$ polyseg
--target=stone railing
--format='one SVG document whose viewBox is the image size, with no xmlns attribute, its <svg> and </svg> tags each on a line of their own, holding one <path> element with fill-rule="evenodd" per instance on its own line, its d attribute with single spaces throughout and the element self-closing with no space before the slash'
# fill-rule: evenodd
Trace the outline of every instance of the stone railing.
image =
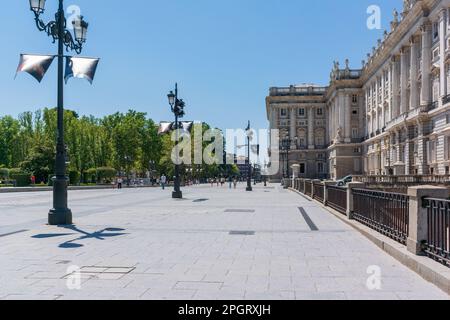
<svg viewBox="0 0 450 320">
<path fill-rule="evenodd" d="M 298 87 L 293 86 L 289 87 L 274 87 L 270 88 L 270 96 L 287 96 L 291 95 L 296 96 L 317 95 L 321 95 L 325 94 L 328 88 L 326 87 L 318 87 L 314 86 L 306 87 L 308 86 L 302 87 Z"/>
<path fill-rule="evenodd" d="M 450 175 L 402 175 L 396 176 L 378 175 L 376 176 L 353 176 L 353 182 L 358 182 L 365 183 L 366 185 L 370 185 L 403 186 L 408 186 L 429 184 L 436 185 L 450 185 Z"/>
</svg>

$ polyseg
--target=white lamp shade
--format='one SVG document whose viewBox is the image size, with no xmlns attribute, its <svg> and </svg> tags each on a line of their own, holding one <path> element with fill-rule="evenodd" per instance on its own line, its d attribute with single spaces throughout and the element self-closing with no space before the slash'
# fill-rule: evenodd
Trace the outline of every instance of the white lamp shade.
<svg viewBox="0 0 450 320">
<path fill-rule="evenodd" d="M 41 14 L 45 9 L 45 0 L 30 0 L 30 10 L 31 10 L 37 14 Z"/>
<path fill-rule="evenodd" d="M 82 43 L 86 42 L 87 36 L 88 23 L 84 21 L 82 16 L 77 17 L 72 23 L 74 28 L 74 34 L 76 41 Z"/>
</svg>

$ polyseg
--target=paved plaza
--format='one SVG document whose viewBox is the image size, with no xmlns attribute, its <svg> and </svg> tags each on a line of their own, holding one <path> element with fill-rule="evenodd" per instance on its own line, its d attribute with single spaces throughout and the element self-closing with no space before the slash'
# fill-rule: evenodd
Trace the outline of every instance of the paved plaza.
<svg viewBox="0 0 450 320">
<path fill-rule="evenodd" d="M 244 192 L 244 184 L 236 190 L 220 187 L 203 186 L 184 188 L 184 200 L 171 200 L 171 191 L 152 188 L 113 190 L 74 191 L 69 194 L 75 225 L 68 227 L 52 227 L 46 225 L 47 212 L 51 205 L 51 192 L 0 194 L 0 299 L 285 299 L 448 299 L 449 296 L 402 265 L 377 247 L 359 233 L 316 204 L 297 194 L 273 185 L 266 188 L 260 185 L 251 193 Z M 381 289 L 366 286 L 369 279 L 368 269 L 375 268 L 381 270 Z"/>
</svg>

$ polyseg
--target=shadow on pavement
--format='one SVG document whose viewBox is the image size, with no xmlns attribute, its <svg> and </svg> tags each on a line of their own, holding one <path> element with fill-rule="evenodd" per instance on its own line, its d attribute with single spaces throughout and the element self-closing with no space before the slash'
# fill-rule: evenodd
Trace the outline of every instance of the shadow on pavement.
<svg viewBox="0 0 450 320">
<path fill-rule="evenodd" d="M 107 228 L 97 231 L 89 233 L 89 232 L 82 230 L 78 228 L 74 225 L 69 226 L 59 226 L 62 228 L 70 230 L 77 233 L 65 233 L 45 234 L 40 234 L 32 236 L 32 238 L 39 239 L 53 238 L 74 235 L 78 233 L 82 235 L 75 239 L 67 241 L 59 245 L 58 247 L 68 249 L 79 248 L 85 246 L 77 242 L 88 239 L 95 239 L 103 241 L 107 238 L 115 237 L 125 235 L 128 233 L 124 233 L 125 229 L 119 228 Z"/>
</svg>

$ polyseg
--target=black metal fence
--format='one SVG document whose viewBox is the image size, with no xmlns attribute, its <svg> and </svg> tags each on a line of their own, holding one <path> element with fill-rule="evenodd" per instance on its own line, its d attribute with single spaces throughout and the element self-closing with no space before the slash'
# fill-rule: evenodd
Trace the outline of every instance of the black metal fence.
<svg viewBox="0 0 450 320">
<path fill-rule="evenodd" d="M 345 188 L 334 186 L 327 186 L 328 197 L 327 200 L 327 205 L 341 213 L 346 214 L 347 210 L 347 189 Z"/>
<path fill-rule="evenodd" d="M 323 202 L 324 200 L 324 186 L 322 183 L 318 182 L 314 182 L 313 184 L 314 190 L 314 194 L 313 192 L 314 199 L 319 200 L 317 201 Z"/>
<path fill-rule="evenodd" d="M 391 193 L 362 189 L 353 189 L 353 218 L 358 221 L 383 234 L 405 245 L 406 243 L 409 231 L 409 197 L 403 194 Z"/>
<path fill-rule="evenodd" d="M 450 201 L 448 200 L 427 198 L 424 202 L 427 209 L 428 229 L 428 237 L 427 241 L 424 245 L 424 251 L 429 257 L 445 265 L 450 267 Z"/>
<path fill-rule="evenodd" d="M 305 181 L 304 186 L 304 192 L 302 192 L 306 195 L 311 196 L 312 194 L 312 187 L 313 185 L 311 181 Z"/>
</svg>

